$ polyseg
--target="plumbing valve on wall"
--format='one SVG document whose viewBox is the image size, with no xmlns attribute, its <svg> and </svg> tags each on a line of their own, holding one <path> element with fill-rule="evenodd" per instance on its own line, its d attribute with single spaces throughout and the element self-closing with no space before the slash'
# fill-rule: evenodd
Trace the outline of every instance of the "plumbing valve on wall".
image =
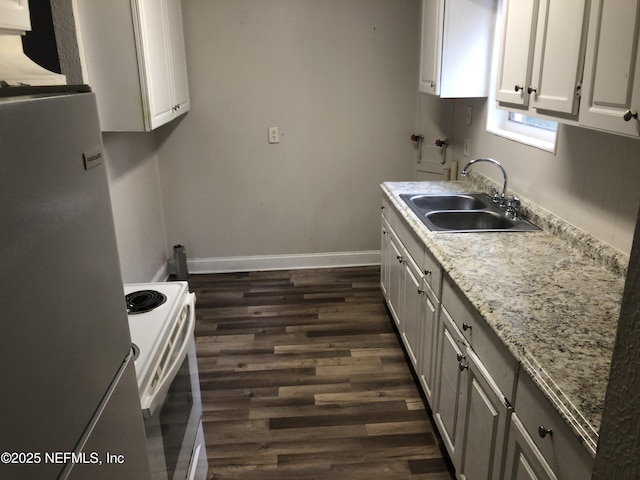
<svg viewBox="0 0 640 480">
<path fill-rule="evenodd" d="M 422 143 L 425 137 L 421 134 L 412 134 L 410 138 L 415 143 L 417 143 L 418 157 L 418 163 L 421 163 L 422 159 Z"/>
<path fill-rule="evenodd" d="M 410 138 L 413 142 L 417 144 L 418 156 L 418 163 L 421 163 L 422 159 L 422 144 L 424 140 L 424 136 L 421 134 L 412 134 Z M 448 139 L 440 140 L 442 139 L 436 139 L 435 144 L 437 147 L 442 148 L 442 157 L 441 164 L 445 164 L 446 160 L 446 151 L 447 147 L 450 143 Z"/>
<path fill-rule="evenodd" d="M 441 164 L 445 164 L 446 160 L 446 150 L 450 143 L 448 139 L 440 140 L 442 139 L 436 139 L 435 141 L 435 145 L 440 148 L 442 148 L 442 157 Z"/>
<path fill-rule="evenodd" d="M 447 164 L 447 148 L 450 144 L 449 139 L 436 139 L 434 143 L 435 147 L 429 147 L 429 155 L 436 156 L 435 153 L 437 151 L 441 158 L 430 160 L 428 157 L 425 162 L 422 162 L 422 148 L 424 141 L 424 135 L 417 133 L 410 136 L 411 141 L 414 142 L 416 149 L 417 147 L 418 164 L 423 164 L 416 169 L 423 179 L 434 180 L 457 180 L 457 161 L 452 161 Z"/>
</svg>

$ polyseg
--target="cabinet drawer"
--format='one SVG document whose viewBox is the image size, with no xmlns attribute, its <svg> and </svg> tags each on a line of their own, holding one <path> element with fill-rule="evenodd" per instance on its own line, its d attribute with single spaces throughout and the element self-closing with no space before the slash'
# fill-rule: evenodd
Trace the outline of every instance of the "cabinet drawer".
<svg viewBox="0 0 640 480">
<path fill-rule="evenodd" d="M 381 211 L 382 217 L 389 221 L 390 215 L 390 203 L 388 199 L 385 195 L 382 196 L 381 205 Z"/>
<path fill-rule="evenodd" d="M 395 209 L 392 209 L 390 221 L 391 227 L 394 229 L 400 240 L 417 265 L 422 268 L 424 261 L 424 244 L 408 226 Z"/>
<path fill-rule="evenodd" d="M 423 241 L 421 240 L 395 209 L 391 208 L 390 223 L 407 251 L 425 275 L 425 280 L 435 294 L 438 299 L 440 298 L 442 277 L 440 265 L 424 245 Z"/>
<path fill-rule="evenodd" d="M 442 292 L 442 270 L 439 264 L 429 250 L 425 247 L 424 254 L 423 270 L 425 277 L 425 281 L 431 288 L 436 297 L 440 300 Z"/>
<path fill-rule="evenodd" d="M 563 419 L 527 374 L 523 372 L 518 381 L 515 406 L 515 410 L 525 429 L 559 480 L 590 480 L 594 461 L 589 453 Z M 540 427 L 551 430 L 551 434 L 547 434 L 543 439 L 539 431 Z"/>
<path fill-rule="evenodd" d="M 472 337 L 474 330 L 475 319 L 472 313 L 473 309 L 463 298 L 462 295 L 454 285 L 452 279 L 445 275 L 442 287 L 442 304 L 456 325 L 460 330 L 467 341 L 472 345 Z"/>
<path fill-rule="evenodd" d="M 450 278 L 446 275 L 442 283 L 442 306 L 448 313 L 464 337 L 484 364 L 499 388 L 509 402 L 513 401 L 515 395 L 516 381 L 519 368 L 519 363 L 480 315 L 476 311 L 463 296 Z"/>
</svg>

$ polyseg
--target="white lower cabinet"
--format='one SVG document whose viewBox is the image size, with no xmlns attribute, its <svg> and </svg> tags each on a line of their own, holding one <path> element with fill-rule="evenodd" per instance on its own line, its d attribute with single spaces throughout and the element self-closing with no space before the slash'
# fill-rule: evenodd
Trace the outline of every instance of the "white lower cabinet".
<svg viewBox="0 0 640 480">
<path fill-rule="evenodd" d="M 391 265 L 390 258 L 390 229 L 385 217 L 382 215 L 381 244 L 381 255 L 380 278 L 380 284 L 382 292 L 385 298 L 388 298 L 389 294 L 390 269 Z"/>
<path fill-rule="evenodd" d="M 390 230 L 389 239 L 389 253 L 388 257 L 389 263 L 389 282 L 388 286 L 389 292 L 389 299 L 388 303 L 390 310 L 398 328 L 400 328 L 400 322 L 401 318 L 399 313 L 404 293 L 403 289 L 404 287 L 402 246 L 392 230 Z"/>
<path fill-rule="evenodd" d="M 437 317 L 439 309 L 437 299 L 435 294 L 429 287 L 425 286 L 423 290 L 419 320 L 420 324 L 420 337 L 421 341 L 418 362 L 417 374 L 421 384 L 424 393 L 430 406 L 433 407 L 433 396 L 435 383 L 438 328 Z"/>
<path fill-rule="evenodd" d="M 504 478 L 512 480 L 557 480 L 557 478 L 540 452 L 535 445 L 522 424 L 516 413 L 512 413 L 507 445 L 506 460 Z"/>
<path fill-rule="evenodd" d="M 423 274 L 406 251 L 403 254 L 403 286 L 404 296 L 401 309 L 401 335 L 405 346 L 413 367 L 417 372 L 418 364 L 418 357 L 420 350 L 420 330 L 421 332 L 420 316 L 423 289 Z"/>
<path fill-rule="evenodd" d="M 502 468 L 507 427 L 512 408 L 498 388 L 484 365 L 471 349 L 467 349 L 465 357 L 460 364 L 460 369 L 464 370 L 461 380 L 460 411 L 456 432 L 460 437 L 454 461 L 459 479 L 468 480 L 499 480 L 502 476 Z"/>
<path fill-rule="evenodd" d="M 433 413 L 434 420 L 453 463 L 459 480 L 520 480 L 524 479 L 585 480 L 590 478 L 594 461 L 586 449 L 501 340 L 468 300 L 450 276 L 444 272 L 427 247 L 385 198 L 383 202 L 381 261 L 381 288 L 409 358 Z"/>
<path fill-rule="evenodd" d="M 398 312 L 403 295 L 402 254 L 402 248 L 400 242 L 384 216 L 382 218 L 382 233 L 381 237 L 382 241 L 381 254 L 381 288 L 385 297 L 388 308 L 397 326 L 400 327 L 400 319 Z"/>
<path fill-rule="evenodd" d="M 518 467 L 517 462 L 525 462 L 518 457 L 525 455 L 519 451 L 529 447 L 527 463 L 534 464 L 534 458 L 540 458 L 545 461 L 540 463 L 542 468 L 537 476 L 529 477 L 525 476 L 521 478 L 549 478 L 563 480 L 591 480 L 594 461 L 592 457 L 547 398 L 543 394 L 527 373 L 523 373 L 518 377 L 517 394 L 514 409 L 519 421 L 518 426 L 520 432 L 510 433 L 505 479 L 510 478 L 509 473 L 524 467 Z M 523 446 L 524 442 L 522 436 L 526 439 L 527 447 Z"/>
<path fill-rule="evenodd" d="M 455 467 L 458 478 L 468 480 L 500 480 L 501 476 L 507 424 L 512 409 L 485 366 L 468 343 L 445 308 L 441 308 L 440 318 L 440 349 L 438 357 L 439 379 L 434 410 L 434 418 Z"/>
<path fill-rule="evenodd" d="M 442 269 L 435 259 L 387 200 L 383 198 L 382 207 L 381 256 L 381 289 L 411 363 L 434 414 L 434 418 L 460 479 L 498 480 L 503 466 L 504 443 L 510 407 L 498 385 L 505 385 L 512 394 L 515 373 L 514 360 L 505 359 L 502 352 L 495 353 L 495 340 L 489 340 L 487 334 L 473 317 L 473 313 L 460 297 L 459 291 L 454 289 L 449 278 L 443 281 Z M 471 334 L 477 335 L 483 353 L 489 360 L 488 365 L 507 365 L 502 369 L 498 369 L 499 384 L 495 382 L 488 370 L 474 350 Z M 444 295 L 450 313 L 440 304 L 440 297 Z"/>
<path fill-rule="evenodd" d="M 433 388 L 435 384 L 435 357 L 437 345 L 437 313 L 439 309 L 439 298 L 442 280 L 441 269 L 431 254 L 427 254 L 422 243 L 408 228 L 400 218 L 398 213 L 390 205 L 387 199 L 383 197 L 382 206 L 381 257 L 381 288 L 391 315 L 394 320 L 415 372 L 419 379 L 428 402 L 432 405 Z"/>
<path fill-rule="evenodd" d="M 455 465 L 455 459 L 461 457 L 456 450 L 458 446 L 457 441 L 460 437 L 455 430 L 460 425 L 459 418 L 461 414 L 461 403 L 460 399 L 462 391 L 461 386 L 464 369 L 460 368 L 465 358 L 466 342 L 446 311 L 442 309 L 440 313 L 440 323 L 439 348 L 436 362 L 437 376 L 437 384 L 435 392 L 435 400 L 433 408 L 434 419 L 442 437 L 446 448 Z"/>
</svg>

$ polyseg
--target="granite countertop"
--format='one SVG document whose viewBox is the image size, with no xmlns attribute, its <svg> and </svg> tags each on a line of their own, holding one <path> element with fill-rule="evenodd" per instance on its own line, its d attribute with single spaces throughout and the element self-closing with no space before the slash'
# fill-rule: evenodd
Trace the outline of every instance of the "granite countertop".
<svg viewBox="0 0 640 480">
<path fill-rule="evenodd" d="M 522 214 L 544 229 L 536 232 L 510 232 L 446 233 L 429 231 L 398 195 L 403 193 L 488 192 L 493 184 L 474 171 L 470 182 L 385 182 L 381 187 L 400 214 L 413 228 L 452 279 L 533 379 L 594 457 L 596 448 L 628 261 L 627 257 L 559 219 L 550 213 L 522 199 Z"/>
</svg>

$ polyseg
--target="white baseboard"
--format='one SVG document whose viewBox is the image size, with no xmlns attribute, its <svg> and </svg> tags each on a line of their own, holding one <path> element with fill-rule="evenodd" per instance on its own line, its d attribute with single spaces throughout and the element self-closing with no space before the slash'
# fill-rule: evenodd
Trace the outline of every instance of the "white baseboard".
<svg viewBox="0 0 640 480">
<path fill-rule="evenodd" d="M 372 251 L 344 252 L 316 253 L 310 254 L 264 255 L 233 257 L 219 257 L 187 259 L 187 266 L 190 274 L 221 273 L 255 271 L 281 270 L 313 268 L 328 268 L 358 266 L 380 265 L 380 250 Z M 169 271 L 173 271 L 173 262 L 172 259 L 169 263 Z"/>
</svg>

